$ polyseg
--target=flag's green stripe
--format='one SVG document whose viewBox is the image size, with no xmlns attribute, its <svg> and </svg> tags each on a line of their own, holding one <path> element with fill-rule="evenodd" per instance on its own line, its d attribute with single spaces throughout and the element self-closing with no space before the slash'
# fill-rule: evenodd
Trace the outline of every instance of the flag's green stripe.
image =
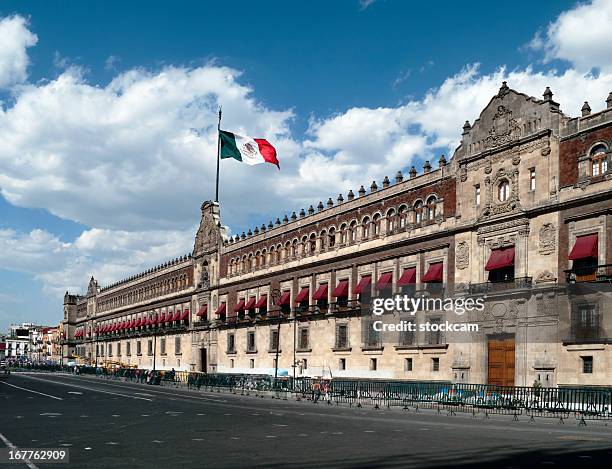
<svg viewBox="0 0 612 469">
<path fill-rule="evenodd" d="M 220 158 L 233 158 L 239 161 L 243 161 L 241 155 L 237 147 L 234 135 L 233 133 L 221 130 L 220 133 L 221 149 L 220 154 Z"/>
</svg>

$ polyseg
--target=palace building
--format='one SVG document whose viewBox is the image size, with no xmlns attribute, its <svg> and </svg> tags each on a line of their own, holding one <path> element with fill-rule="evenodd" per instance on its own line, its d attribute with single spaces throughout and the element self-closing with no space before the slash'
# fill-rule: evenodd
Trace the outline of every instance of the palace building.
<svg viewBox="0 0 612 469">
<path fill-rule="evenodd" d="M 579 117 L 567 117 L 547 87 L 541 100 L 510 89 L 505 82 L 473 123 L 464 122 L 460 144 L 452 156 L 407 172 L 327 200 L 230 237 L 222 224 L 219 204 L 204 202 L 192 253 L 102 288 L 92 276 L 85 296 L 65 294 L 62 356 L 77 356 L 81 362 L 224 373 L 414 380 L 528 386 L 538 379 L 545 386 L 612 386 L 612 294 L 612 93 L 606 98 L 607 108 L 594 114 L 586 102 Z M 450 310 L 421 310 L 403 319 L 416 324 L 477 323 L 478 331 L 456 332 L 421 330 L 378 333 L 372 326 L 371 304 L 379 297 L 397 294 L 428 298 L 483 298 L 485 308 L 460 315 Z"/>
</svg>

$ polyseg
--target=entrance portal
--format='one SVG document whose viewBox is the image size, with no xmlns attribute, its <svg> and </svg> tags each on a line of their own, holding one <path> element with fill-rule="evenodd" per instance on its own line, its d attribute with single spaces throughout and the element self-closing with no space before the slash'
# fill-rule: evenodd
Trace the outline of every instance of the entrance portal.
<svg viewBox="0 0 612 469">
<path fill-rule="evenodd" d="M 488 342 L 488 375 L 487 384 L 503 386 L 514 386 L 515 380 L 515 339 L 514 335 L 505 335 L 501 336 L 490 336 Z"/>
</svg>

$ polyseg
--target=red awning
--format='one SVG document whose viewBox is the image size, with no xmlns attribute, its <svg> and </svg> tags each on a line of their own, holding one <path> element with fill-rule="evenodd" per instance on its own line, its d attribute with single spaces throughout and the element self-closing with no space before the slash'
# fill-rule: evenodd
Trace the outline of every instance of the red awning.
<svg viewBox="0 0 612 469">
<path fill-rule="evenodd" d="M 290 303 L 290 293 L 291 292 L 287 291 L 283 293 L 277 302 L 277 306 L 282 306 L 291 304 Z"/>
<path fill-rule="evenodd" d="M 173 319 L 173 312 L 169 310 L 166 314 L 165 322 L 171 322 Z"/>
<path fill-rule="evenodd" d="M 174 316 L 172 317 L 172 321 L 178 321 L 181 316 L 181 312 L 180 310 L 176 310 Z"/>
<path fill-rule="evenodd" d="M 256 297 L 250 297 L 248 301 L 244 307 L 245 310 L 248 310 L 254 308 L 256 303 Z"/>
<path fill-rule="evenodd" d="M 361 293 L 370 285 L 371 281 L 371 276 L 367 275 L 369 276 L 366 276 L 362 277 L 358 284 L 354 287 L 353 292 L 355 294 L 359 294 Z"/>
<path fill-rule="evenodd" d="M 323 283 L 325 284 L 321 284 L 315 292 L 313 296 L 313 300 L 317 301 L 320 300 L 326 300 L 328 295 L 328 283 Z"/>
<path fill-rule="evenodd" d="M 332 296 L 334 297 L 338 297 L 343 298 L 348 297 L 349 284 L 349 280 L 343 280 L 338 283 L 338 284 L 334 289 L 332 292 Z"/>
<path fill-rule="evenodd" d="M 199 317 L 206 317 L 207 315 L 208 305 L 204 305 L 202 306 L 201 306 L 196 315 Z"/>
<path fill-rule="evenodd" d="M 514 265 L 515 250 L 514 246 L 497 249 L 492 250 L 488 261 L 485 267 L 485 271 L 489 271 L 509 267 Z"/>
<path fill-rule="evenodd" d="M 140 327 L 142 324 L 142 320 L 141 318 L 137 318 L 135 323 L 135 327 Z"/>
<path fill-rule="evenodd" d="M 404 271 L 398 280 L 397 285 L 399 286 L 403 286 L 416 283 L 416 267 L 412 267 L 404 270 Z"/>
<path fill-rule="evenodd" d="M 376 289 L 379 290 L 383 290 L 387 288 L 391 288 L 392 284 L 393 274 L 392 272 L 386 272 L 388 273 L 383 273 L 380 277 L 376 285 Z"/>
<path fill-rule="evenodd" d="M 180 320 L 182 321 L 188 318 L 190 313 L 189 309 L 185 309 L 181 315 L 179 319 Z"/>
<path fill-rule="evenodd" d="M 255 308 L 261 308 L 267 306 L 267 295 L 261 295 L 259 299 L 255 305 Z"/>
<path fill-rule="evenodd" d="M 246 300 L 242 299 L 233 307 L 234 312 L 239 312 L 245 309 L 245 301 Z"/>
<path fill-rule="evenodd" d="M 295 300 L 295 303 L 298 304 L 304 301 L 308 301 L 309 291 L 309 287 L 302 287 L 301 291 L 300 291 Z"/>
<path fill-rule="evenodd" d="M 158 323 L 161 324 L 165 323 L 166 319 L 166 313 L 161 313 L 160 317 L 159 315 Z"/>
<path fill-rule="evenodd" d="M 422 277 L 421 281 L 425 283 L 441 283 L 443 280 L 443 265 L 442 261 L 437 263 L 429 264 L 429 268 L 425 275 Z"/>
<path fill-rule="evenodd" d="M 598 258 L 598 234 L 589 234 L 591 235 L 580 236 L 576 238 L 576 241 L 568 258 L 571 260 L 576 260 L 586 258 Z"/>
<path fill-rule="evenodd" d="M 226 304 L 224 303 L 222 303 L 215 312 L 215 316 L 216 314 L 218 316 L 226 313 Z"/>
</svg>

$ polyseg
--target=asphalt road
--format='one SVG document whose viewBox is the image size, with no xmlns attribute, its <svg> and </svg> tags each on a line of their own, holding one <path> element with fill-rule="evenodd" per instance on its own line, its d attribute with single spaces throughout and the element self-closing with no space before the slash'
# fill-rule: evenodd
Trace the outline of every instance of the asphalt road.
<svg viewBox="0 0 612 469">
<path fill-rule="evenodd" d="M 464 414 L 448 416 L 426 411 L 419 413 L 391 410 L 361 409 L 255 397 L 238 396 L 228 393 L 212 393 L 120 382 L 92 377 L 55 374 L 15 374 L 0 383 L 0 447 L 11 445 L 20 448 L 62 447 L 70 450 L 70 467 L 86 468 L 119 467 L 206 467 L 352 467 L 361 468 L 384 467 L 478 467 L 482 468 L 583 467 L 608 467 L 612 456 L 612 426 L 590 421 L 588 427 L 579 427 L 572 419 L 561 425 L 556 420 L 541 419 L 531 424 L 524 415 L 516 422 L 509 416 L 493 416 L 487 420 Z M 0 464 L 0 469 L 7 467 L 27 467 Z M 36 462 L 36 467 L 47 467 Z"/>
</svg>

